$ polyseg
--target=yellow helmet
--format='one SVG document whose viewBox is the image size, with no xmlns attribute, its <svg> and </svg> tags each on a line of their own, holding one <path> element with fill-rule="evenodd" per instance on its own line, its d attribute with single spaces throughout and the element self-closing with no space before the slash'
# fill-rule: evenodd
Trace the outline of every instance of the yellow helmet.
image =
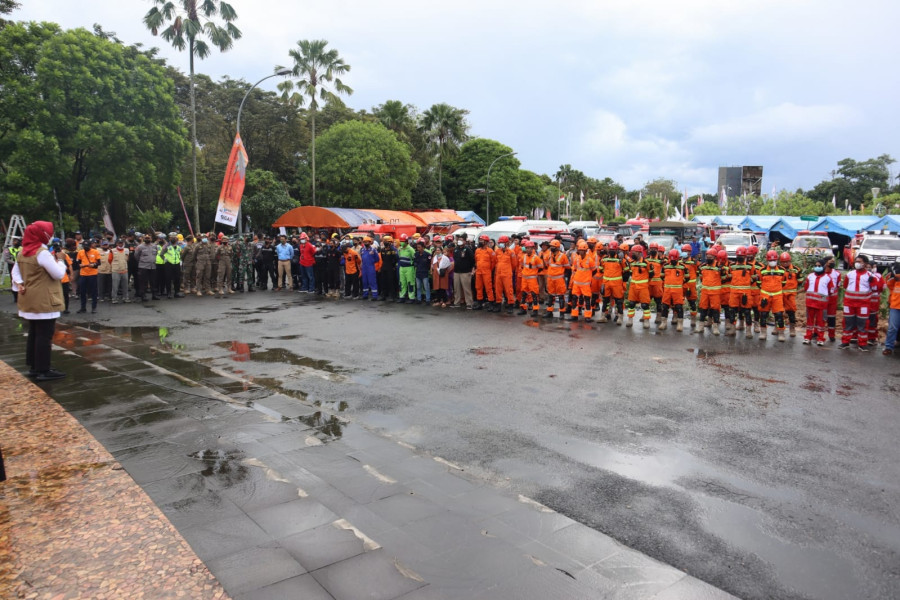
<svg viewBox="0 0 900 600">
<path fill-rule="evenodd" d="M 383 242 L 393 242 L 393 240 L 392 236 L 388 235 L 384 235 L 382 239 Z"/>
<path fill-rule="evenodd" d="M 363 242 L 372 242 L 373 240 L 372 238 L 368 236 L 364 236 L 362 239 Z"/>
<path fill-rule="evenodd" d="M 183 235 L 179 233 L 177 236 L 177 240 L 179 241 L 183 241 L 184 240 L 184 236 Z"/>
<path fill-rule="evenodd" d="M 421 237 L 421 234 L 417 232 L 418 233 L 414 233 L 413 236 L 414 239 L 417 239 Z"/>
</svg>

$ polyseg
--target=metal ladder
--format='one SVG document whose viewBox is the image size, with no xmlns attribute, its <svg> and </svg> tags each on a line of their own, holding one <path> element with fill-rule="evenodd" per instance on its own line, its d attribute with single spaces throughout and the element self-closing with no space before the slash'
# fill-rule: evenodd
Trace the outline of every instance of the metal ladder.
<svg viewBox="0 0 900 600">
<path fill-rule="evenodd" d="M 7 229 L 2 251 L 12 246 L 12 238 L 15 237 L 22 239 L 24 233 L 25 225 L 24 218 L 20 215 L 13 215 L 10 219 L 9 225 Z M 0 285 L 5 286 L 10 284 L 9 279 L 10 275 L 8 266 L 6 261 L 0 261 Z"/>
</svg>

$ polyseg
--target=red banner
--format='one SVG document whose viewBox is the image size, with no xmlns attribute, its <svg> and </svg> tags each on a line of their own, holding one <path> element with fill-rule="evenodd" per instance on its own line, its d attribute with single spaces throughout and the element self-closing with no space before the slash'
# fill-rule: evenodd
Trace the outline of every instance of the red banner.
<svg viewBox="0 0 900 600">
<path fill-rule="evenodd" d="M 216 214 L 215 222 L 231 226 L 236 226 L 245 183 L 245 174 L 248 161 L 248 156 L 244 148 L 239 134 L 236 134 L 227 166 Z"/>
</svg>

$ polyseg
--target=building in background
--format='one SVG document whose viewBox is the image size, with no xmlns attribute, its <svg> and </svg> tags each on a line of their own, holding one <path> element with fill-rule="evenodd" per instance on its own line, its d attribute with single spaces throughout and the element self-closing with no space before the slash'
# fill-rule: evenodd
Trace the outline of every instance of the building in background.
<svg viewBox="0 0 900 600">
<path fill-rule="evenodd" d="M 719 167 L 718 178 L 718 188 L 719 194 L 724 189 L 727 197 L 732 197 L 748 195 L 761 196 L 763 167 L 761 166 L 733 166 L 731 167 Z"/>
</svg>

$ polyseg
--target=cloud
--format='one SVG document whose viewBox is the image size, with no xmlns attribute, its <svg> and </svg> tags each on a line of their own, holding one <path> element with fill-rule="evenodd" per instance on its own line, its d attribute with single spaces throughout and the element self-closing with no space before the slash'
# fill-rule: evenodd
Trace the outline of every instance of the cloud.
<svg viewBox="0 0 900 600">
<path fill-rule="evenodd" d="M 840 104 L 803 106 L 786 102 L 775 106 L 768 107 L 757 112 L 698 127 L 693 130 L 691 136 L 692 143 L 720 146 L 762 142 L 773 143 L 796 143 L 831 136 L 838 131 L 854 127 L 861 121 L 861 116 L 854 108 Z"/>
</svg>

